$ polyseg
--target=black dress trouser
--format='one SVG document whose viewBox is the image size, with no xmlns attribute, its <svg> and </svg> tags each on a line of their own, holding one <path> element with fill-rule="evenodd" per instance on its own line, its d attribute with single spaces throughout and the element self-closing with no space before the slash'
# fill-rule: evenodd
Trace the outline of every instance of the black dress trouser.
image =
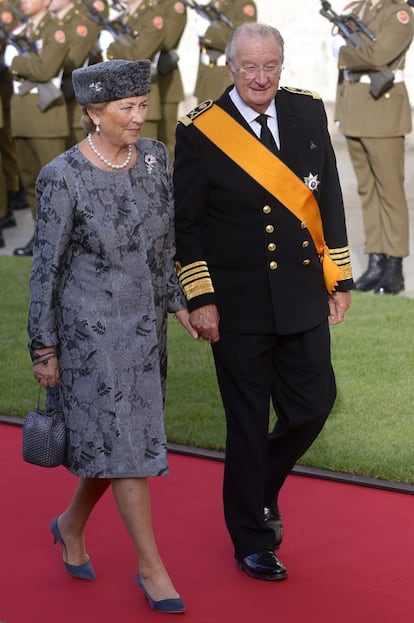
<svg viewBox="0 0 414 623">
<path fill-rule="evenodd" d="M 321 430 L 333 406 L 336 395 L 335 378 L 331 363 L 329 326 L 327 321 L 304 333 L 285 336 L 221 332 L 220 341 L 212 346 L 219 386 L 226 416 L 227 430 L 223 494 L 225 519 L 234 547 L 236 558 L 263 550 L 274 549 L 274 533 L 264 525 L 263 507 L 274 507 L 281 488 L 292 467 L 310 446 Z M 271 399 L 278 417 L 274 429 L 269 434 L 269 416 Z"/>
</svg>

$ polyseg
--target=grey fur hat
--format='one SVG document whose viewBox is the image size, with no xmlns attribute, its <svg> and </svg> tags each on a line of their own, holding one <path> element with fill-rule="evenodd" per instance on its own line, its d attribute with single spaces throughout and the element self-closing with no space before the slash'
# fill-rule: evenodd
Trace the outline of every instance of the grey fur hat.
<svg viewBox="0 0 414 623">
<path fill-rule="evenodd" d="M 72 75 L 72 80 L 76 98 L 80 106 L 94 103 L 101 103 L 149 93 L 151 89 L 151 60 L 130 61 L 119 59 L 108 61 L 73 70 Z"/>
</svg>

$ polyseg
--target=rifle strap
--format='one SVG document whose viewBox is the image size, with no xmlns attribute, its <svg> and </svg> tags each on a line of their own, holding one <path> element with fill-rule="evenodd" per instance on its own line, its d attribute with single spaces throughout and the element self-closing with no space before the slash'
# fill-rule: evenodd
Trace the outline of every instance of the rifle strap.
<svg viewBox="0 0 414 623">
<path fill-rule="evenodd" d="M 254 136 L 217 105 L 205 102 L 197 108 L 206 111 L 201 114 L 187 117 L 187 123 L 191 122 L 210 140 L 258 183 L 270 193 L 299 219 L 303 227 L 307 227 L 310 233 L 316 249 L 322 260 L 325 285 L 329 293 L 334 291 L 337 281 L 344 278 L 343 272 L 330 257 L 328 248 L 324 240 L 322 221 L 318 204 L 312 193 L 304 183 L 278 158 L 273 154 Z"/>
</svg>

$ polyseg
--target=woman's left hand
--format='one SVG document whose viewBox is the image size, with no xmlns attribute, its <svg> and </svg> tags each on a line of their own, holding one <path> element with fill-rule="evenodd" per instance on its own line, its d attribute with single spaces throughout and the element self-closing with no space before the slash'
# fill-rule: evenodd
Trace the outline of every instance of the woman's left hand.
<svg viewBox="0 0 414 623">
<path fill-rule="evenodd" d="M 50 353 L 43 355 L 33 361 L 33 376 L 42 388 L 50 388 L 55 386 L 59 381 L 60 373 L 58 359 L 56 353 Z"/>
<path fill-rule="evenodd" d="M 193 338 L 194 339 L 198 339 L 198 335 L 197 331 L 193 328 L 189 321 L 189 313 L 187 309 L 181 309 L 175 313 L 176 318 Z"/>
</svg>

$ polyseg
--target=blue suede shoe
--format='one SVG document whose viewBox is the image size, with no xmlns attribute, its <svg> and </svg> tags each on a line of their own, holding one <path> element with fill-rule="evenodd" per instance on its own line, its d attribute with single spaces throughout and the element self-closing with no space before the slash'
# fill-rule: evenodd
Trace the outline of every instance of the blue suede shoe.
<svg viewBox="0 0 414 623">
<path fill-rule="evenodd" d="M 71 576 L 82 579 L 91 580 L 96 580 L 96 575 L 91 563 L 89 561 L 80 565 L 72 565 L 64 561 L 64 565 L 66 570 Z M 50 528 L 54 538 L 54 543 L 58 542 L 63 547 L 65 547 L 65 544 L 60 533 L 58 526 L 58 520 L 59 516 L 56 516 L 52 521 Z"/>
<path fill-rule="evenodd" d="M 139 572 L 136 577 L 136 582 L 139 587 L 144 593 L 147 600 L 151 608 L 160 612 L 171 613 L 181 613 L 185 612 L 185 606 L 182 599 L 180 597 L 176 598 L 170 598 L 162 600 L 154 601 L 151 597 L 146 590 L 141 581 Z"/>
</svg>

